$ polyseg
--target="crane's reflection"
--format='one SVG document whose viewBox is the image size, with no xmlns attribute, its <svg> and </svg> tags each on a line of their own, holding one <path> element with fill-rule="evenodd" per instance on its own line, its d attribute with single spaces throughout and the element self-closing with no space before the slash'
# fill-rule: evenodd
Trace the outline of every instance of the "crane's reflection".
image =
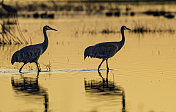
<svg viewBox="0 0 176 112">
<path fill-rule="evenodd" d="M 42 99 L 44 99 L 44 104 L 43 102 L 44 108 L 44 112 L 48 112 L 49 105 L 48 94 L 46 89 L 41 87 L 39 84 L 38 79 L 38 77 L 34 78 L 30 77 L 25 77 L 21 75 L 20 77 L 16 76 L 12 76 L 11 79 L 11 81 L 12 87 L 16 94 L 21 96 L 24 97 L 34 95 L 41 96 Z"/>
<path fill-rule="evenodd" d="M 120 97 L 121 100 L 119 101 L 121 101 L 122 109 L 121 108 L 122 112 L 126 112 L 126 107 L 125 96 L 125 92 L 124 88 L 119 85 L 117 85 L 114 83 L 114 79 L 110 81 L 108 77 L 109 73 L 109 71 L 106 71 L 106 78 L 103 77 L 100 71 L 98 72 L 101 79 L 102 80 L 86 80 L 85 78 L 84 82 L 85 84 L 85 88 L 86 92 L 88 92 L 98 95 L 99 95 L 103 96 L 101 95 L 118 96 L 116 97 L 118 101 L 119 97 Z"/>
</svg>

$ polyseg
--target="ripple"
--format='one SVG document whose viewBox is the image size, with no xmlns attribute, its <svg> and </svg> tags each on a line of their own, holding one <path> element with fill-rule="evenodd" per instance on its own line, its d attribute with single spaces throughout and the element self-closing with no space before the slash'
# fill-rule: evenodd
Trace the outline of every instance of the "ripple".
<svg viewBox="0 0 176 112">
<path fill-rule="evenodd" d="M 65 69 L 67 70 L 49 70 L 51 71 L 46 70 L 42 70 L 40 73 L 40 74 L 51 73 L 60 73 L 75 72 L 86 72 L 97 71 L 97 69 L 76 69 L 78 70 L 74 69 L 69 69 L 71 70 L 67 69 L 69 70 Z M 22 74 L 18 72 L 20 71 L 13 69 L 0 69 L 0 75 L 7 74 L 5 75 L 16 74 Z M 38 71 L 36 70 L 23 70 L 25 71 L 21 73 L 28 74 L 32 74 Z M 106 71 L 106 69 L 102 69 L 99 71 Z M 109 70 L 113 70 L 115 69 L 111 69 Z"/>
</svg>

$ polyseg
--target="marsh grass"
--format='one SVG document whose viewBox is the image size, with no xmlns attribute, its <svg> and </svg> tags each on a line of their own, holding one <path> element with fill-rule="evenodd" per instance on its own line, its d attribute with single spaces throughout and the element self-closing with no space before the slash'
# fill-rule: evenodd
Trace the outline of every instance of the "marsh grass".
<svg viewBox="0 0 176 112">
<path fill-rule="evenodd" d="M 50 70 L 51 72 L 51 65 L 50 60 L 48 64 L 43 64 L 49 72 Z"/>
<path fill-rule="evenodd" d="M 165 28 L 161 29 L 163 28 L 153 28 L 153 29 L 145 25 L 137 24 L 136 24 L 134 28 L 134 29 L 131 30 L 131 32 L 136 33 L 160 33 L 164 32 L 173 33 L 175 32 L 175 30 L 171 28 L 163 29 Z"/>
<path fill-rule="evenodd" d="M 148 15 L 152 15 L 157 17 L 162 16 L 168 19 L 173 19 L 175 16 L 173 12 L 170 12 L 162 10 L 158 11 L 159 10 L 152 11 L 154 10 L 147 10 L 149 11 L 145 11 L 144 14 Z"/>
<path fill-rule="evenodd" d="M 120 31 L 119 30 L 107 25 L 108 26 L 103 27 L 105 28 L 97 29 L 96 27 L 88 28 L 85 26 L 82 28 L 75 28 L 74 35 L 75 37 L 81 35 L 87 34 L 92 35 L 102 34 L 104 35 L 113 34 L 120 33 Z M 169 27 L 165 28 L 165 27 L 154 26 L 152 27 L 145 24 L 136 23 L 133 28 L 132 26 L 130 29 L 131 29 L 130 32 L 135 33 L 175 33 L 175 30 L 173 28 Z"/>
<path fill-rule="evenodd" d="M 106 28 L 102 30 L 101 33 L 104 34 L 119 33 L 119 31 L 116 31 L 110 28 Z"/>
<path fill-rule="evenodd" d="M 120 1 L 118 0 L 102 0 L 104 1 L 98 0 L 75 0 L 77 1 L 71 0 L 56 1 L 51 0 L 53 1 L 44 1 L 46 2 L 40 1 L 32 1 L 24 2 L 20 1 L 8 2 L 5 3 L 10 4 L 18 10 L 18 16 L 25 17 L 30 18 L 28 17 L 39 18 L 48 18 L 52 19 L 59 15 L 61 16 L 66 15 L 64 16 L 83 15 L 103 15 L 109 17 L 131 16 L 136 16 L 134 15 L 140 14 L 158 16 L 162 16 L 168 19 L 173 19 L 175 16 L 175 12 L 169 11 L 165 11 L 164 9 L 160 10 L 159 10 L 155 8 L 151 10 L 152 9 L 146 9 L 146 11 L 138 12 L 134 12 L 132 7 L 126 6 L 126 9 L 122 8 L 120 4 L 119 6 L 119 3 L 123 3 L 125 4 L 129 2 L 129 4 L 134 4 L 138 5 L 138 2 L 140 1 L 133 3 L 129 1 L 133 1 L 131 0 Z M 155 2 L 147 2 L 142 0 L 142 2 L 151 4 L 155 4 Z M 159 0 L 158 3 L 162 3 L 165 4 L 164 0 Z M 41 13 L 42 11 L 47 12 L 42 14 Z M 125 13 L 124 11 L 125 9 Z"/>
<path fill-rule="evenodd" d="M 15 24 L 8 24 L 9 21 L 4 21 L 2 22 L 4 23 L 0 24 L 1 28 L 0 37 L 0 45 L 5 45 L 20 44 L 26 44 L 31 43 L 31 39 L 28 41 L 24 36 L 21 31 L 19 24 L 20 23 L 12 22 L 10 22 Z"/>
<path fill-rule="evenodd" d="M 119 31 L 116 31 L 111 29 L 105 28 L 107 29 L 103 29 L 100 31 L 94 30 L 90 30 L 85 32 L 81 32 L 81 34 L 86 34 L 95 35 L 100 33 L 103 34 L 112 34 L 119 33 Z M 75 35 L 79 34 L 78 30 L 77 32 L 76 30 Z"/>
<path fill-rule="evenodd" d="M 0 40 L 0 45 L 4 45 L 8 44 L 6 45 L 19 44 L 26 44 L 31 43 L 26 39 L 21 31 L 20 25 L 19 25 L 17 9 L 10 5 L 7 6 L 14 8 L 13 9 L 15 10 L 11 11 L 10 9 L 6 8 L 3 7 L 3 5 L 1 9 L 0 7 L 0 13 L 1 17 L 0 17 L 2 21 L 1 22 L 0 24 L 1 28 L 0 35 L 1 33 Z"/>
</svg>

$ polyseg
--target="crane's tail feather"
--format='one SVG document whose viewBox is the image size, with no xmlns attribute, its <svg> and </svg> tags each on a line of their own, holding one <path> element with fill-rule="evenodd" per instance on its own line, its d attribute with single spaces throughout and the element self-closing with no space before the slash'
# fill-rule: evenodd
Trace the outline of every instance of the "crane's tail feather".
<svg viewBox="0 0 176 112">
<path fill-rule="evenodd" d="M 17 50 L 13 55 L 11 61 L 12 66 L 14 63 L 18 61 L 18 59 L 19 55 L 18 57 L 19 52 Z"/>
<path fill-rule="evenodd" d="M 13 55 L 11 61 L 12 66 L 16 61 L 16 58 L 15 57 L 17 56 Z"/>
<path fill-rule="evenodd" d="M 89 47 L 85 49 L 84 54 L 84 61 L 88 55 L 88 50 L 89 52 L 88 48 L 89 50 Z"/>
<path fill-rule="evenodd" d="M 88 55 L 87 54 L 86 50 L 85 49 L 84 56 L 84 61 Z"/>
<path fill-rule="evenodd" d="M 84 60 L 85 60 L 87 56 L 84 55 Z"/>
<path fill-rule="evenodd" d="M 12 66 L 15 62 L 16 61 L 11 60 L 11 61 Z"/>
</svg>

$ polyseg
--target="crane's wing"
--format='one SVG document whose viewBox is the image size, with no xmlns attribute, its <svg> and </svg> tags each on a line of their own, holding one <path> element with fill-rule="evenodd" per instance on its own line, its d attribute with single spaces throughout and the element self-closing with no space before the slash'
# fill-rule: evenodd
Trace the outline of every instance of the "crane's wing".
<svg viewBox="0 0 176 112">
<path fill-rule="evenodd" d="M 20 50 L 15 52 L 12 57 L 11 61 L 12 65 L 14 62 L 22 62 L 26 63 L 31 62 L 36 62 L 42 53 L 42 48 L 38 45 L 39 46 L 35 45 L 33 45 L 25 47 Z"/>
<path fill-rule="evenodd" d="M 112 44 L 100 43 L 102 44 L 97 44 L 94 46 L 89 46 L 89 47 L 85 49 L 84 55 L 84 59 L 88 56 L 96 58 L 104 58 L 104 59 L 112 57 L 118 50 L 118 47 Z"/>
</svg>

